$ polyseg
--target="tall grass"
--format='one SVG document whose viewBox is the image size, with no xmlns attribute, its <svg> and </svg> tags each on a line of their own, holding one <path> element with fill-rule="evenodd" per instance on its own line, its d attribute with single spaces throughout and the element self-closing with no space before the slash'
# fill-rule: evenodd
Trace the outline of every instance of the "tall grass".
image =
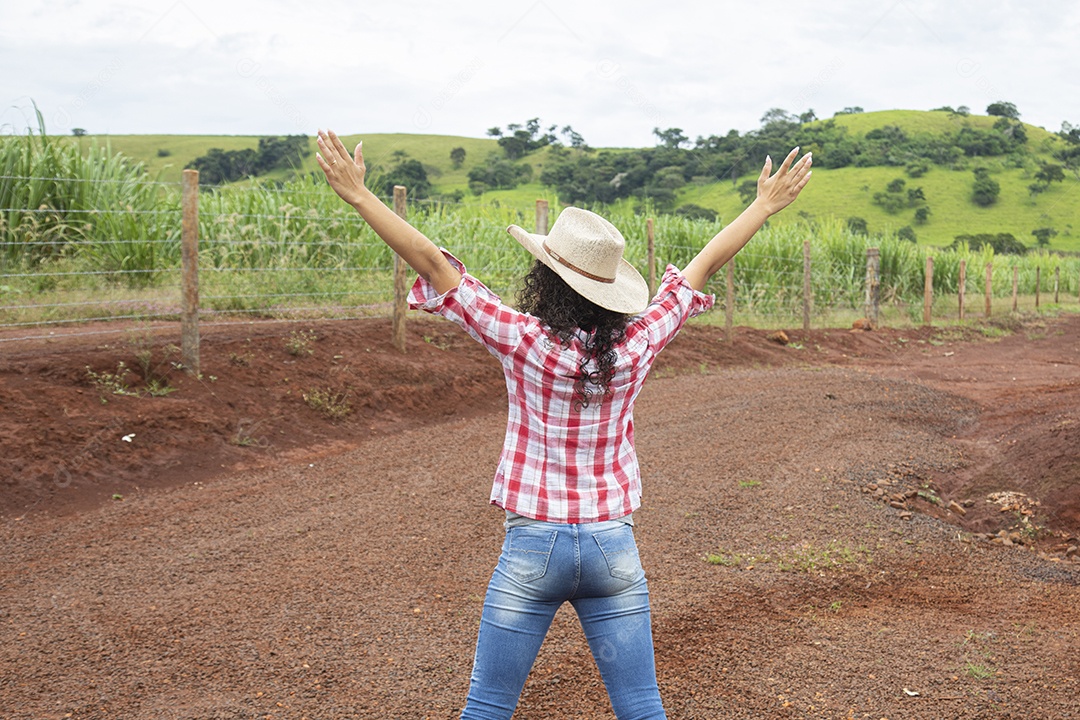
<svg viewBox="0 0 1080 720">
<path fill-rule="evenodd" d="M 129 312 L 165 315 L 178 313 L 180 205 L 179 186 L 154 182 L 143 167 L 96 145 L 82 149 L 68 139 L 55 140 L 42 133 L 0 139 L 0 323 L 78 319 L 116 314 L 93 303 L 94 298 L 118 304 Z M 374 313 L 391 298 L 392 254 L 353 210 L 342 203 L 321 179 L 309 176 L 270 185 L 247 183 L 199 192 L 200 290 L 204 308 L 212 312 L 280 315 L 301 309 L 332 314 L 363 307 Z M 888 236 L 872 238 L 852 233 L 842 221 L 828 219 L 766 226 L 734 260 L 736 309 L 782 324 L 801 314 L 803 286 L 803 241 L 810 240 L 812 302 L 820 319 L 832 311 L 859 311 L 863 303 L 867 247 L 879 247 L 881 299 L 888 305 L 921 312 L 926 257 L 934 256 L 934 294 L 947 296 L 958 291 L 960 261 L 967 262 L 966 292 L 981 295 L 986 263 L 993 263 L 993 293 L 1000 298 L 1011 294 L 1013 266 L 1018 269 L 1020 294 L 1034 294 L 1037 267 L 1043 294 L 1052 291 L 1054 267 L 1061 267 L 1061 293 L 1075 299 L 1080 278 L 1080 257 L 1035 252 L 1019 257 L 995 257 L 991 249 L 933 249 Z M 509 223 L 533 229 L 533 207 L 415 202 L 410 205 L 410 221 L 437 244 L 447 247 L 495 291 L 509 298 L 533 259 L 504 232 Z M 626 258 L 640 269 L 646 268 L 646 217 L 654 214 L 658 275 L 667 263 L 683 267 L 720 228 L 714 222 L 636 211 L 628 203 L 599 209 L 627 236 Z M 723 299 L 723 272 L 709 289 Z"/>
</svg>

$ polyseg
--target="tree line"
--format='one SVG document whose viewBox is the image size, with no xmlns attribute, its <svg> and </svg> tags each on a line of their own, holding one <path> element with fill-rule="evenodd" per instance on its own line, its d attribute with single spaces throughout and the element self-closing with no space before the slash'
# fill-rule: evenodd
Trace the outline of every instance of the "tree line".
<svg viewBox="0 0 1080 720">
<path fill-rule="evenodd" d="M 226 151 L 220 148 L 211 148 L 206 155 L 200 156 L 188 163 L 186 168 L 199 170 L 199 184 L 217 185 L 263 174 L 275 169 L 300 168 L 303 158 L 310 156 L 309 139 L 307 135 L 292 135 L 288 136 L 267 136 L 259 139 L 257 149 L 250 148 Z"/>
<path fill-rule="evenodd" d="M 1015 104 L 1002 101 L 989 104 L 986 114 L 997 117 L 990 129 L 965 125 L 949 133 L 910 133 L 897 126 L 883 126 L 860 136 L 851 133 L 833 119 L 819 121 L 813 110 L 797 115 L 777 107 L 762 115 L 760 129 L 741 134 L 734 129 L 723 135 L 700 136 L 692 141 L 679 128 L 655 129 L 656 147 L 624 151 L 594 150 L 568 125 L 562 129 L 571 142 L 561 142 L 554 132 L 556 124 L 543 130 L 539 119 L 487 130 L 489 135 L 498 137 L 502 155 L 493 155 L 469 174 L 474 192 L 510 187 L 531 177 L 531 168 L 515 167 L 513 162 L 540 148 L 550 147 L 548 162 L 539 180 L 556 190 L 563 203 L 607 203 L 626 198 L 647 198 L 660 209 L 673 202 L 678 188 L 695 181 L 712 182 L 736 178 L 758 170 L 759 159 L 767 154 L 780 157 L 795 145 L 814 153 L 815 165 L 826 168 L 891 166 L 904 168 L 910 177 L 918 177 L 934 166 L 958 167 L 974 159 L 1029 155 L 1026 132 Z M 1044 165 L 1030 190 L 1033 194 L 1046 189 L 1050 182 L 1062 180 L 1066 168 L 1080 175 L 1080 128 L 1065 122 L 1061 135 L 1068 147 L 1055 155 L 1062 165 Z M 994 194 L 982 175 L 975 179 L 984 183 L 973 191 L 973 202 L 992 205 Z M 934 110 L 966 117 L 969 109 L 942 107 Z M 861 113 L 861 107 L 848 107 L 835 115 Z"/>
</svg>

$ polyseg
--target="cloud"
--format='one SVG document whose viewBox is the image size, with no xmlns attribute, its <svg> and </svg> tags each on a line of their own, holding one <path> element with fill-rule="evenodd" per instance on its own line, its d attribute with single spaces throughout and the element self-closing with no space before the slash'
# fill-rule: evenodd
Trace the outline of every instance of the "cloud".
<svg viewBox="0 0 1080 720">
<path fill-rule="evenodd" d="M 752 4 L 731 1 L 664 7 L 642 0 L 606 3 L 553 0 L 513 3 L 484 0 L 451 4 L 417 0 L 378 4 L 328 0 L 316 7 L 288 0 L 249 1 L 177 0 L 134 4 L 50 0 L 7 6 L 0 34 L 0 101 L 23 108 L 0 115 L 0 123 L 12 124 L 33 97 L 46 113 L 54 132 L 69 132 L 71 123 L 94 132 L 244 134 L 312 132 L 322 124 L 349 132 L 425 132 L 482 136 L 486 128 L 539 116 L 547 122 L 573 125 L 592 145 L 604 146 L 653 144 L 652 127 L 681 127 L 690 136 L 754 130 L 762 113 L 773 106 L 826 117 L 844 106 L 925 108 L 965 104 L 980 112 L 995 99 L 1016 102 L 1024 119 L 1056 129 L 1064 118 L 1080 123 L 1080 97 L 1068 92 L 1079 69 L 1073 45 L 1080 28 L 1080 6 L 1070 0 L 1046 0 L 1038 5 L 1006 0 L 988 0 L 978 5 L 932 0 L 894 0 L 879 4 L 848 0 L 814 4 L 785 0 Z"/>
</svg>

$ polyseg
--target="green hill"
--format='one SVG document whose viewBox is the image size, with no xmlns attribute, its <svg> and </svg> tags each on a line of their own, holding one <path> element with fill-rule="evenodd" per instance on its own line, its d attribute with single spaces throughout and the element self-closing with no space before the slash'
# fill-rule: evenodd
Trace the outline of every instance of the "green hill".
<svg viewBox="0 0 1080 720">
<path fill-rule="evenodd" d="M 815 168 L 814 178 L 795 207 L 773 220 L 780 225 L 812 218 L 864 218 L 871 233 L 890 234 L 907 225 L 913 229 L 920 244 L 947 245 L 959 234 L 1010 233 L 1027 246 L 1035 246 L 1032 230 L 1049 227 L 1058 232 L 1049 242 L 1052 249 L 1080 252 L 1080 181 L 1071 173 L 1044 192 L 1033 196 L 1028 190 L 1042 162 L 1052 162 L 1052 153 L 1062 142 L 1055 134 L 1034 126 L 1022 125 L 1027 137 L 1021 156 L 965 157 L 949 166 L 931 164 L 923 176 L 911 178 L 902 166 Z M 552 157 L 549 147 L 529 154 L 519 161 L 533 166 L 533 181 L 510 190 L 489 191 L 478 197 L 468 192 L 468 172 L 492 154 L 502 153 L 495 139 L 402 134 L 343 135 L 344 144 L 351 149 L 361 138 L 365 141 L 365 158 L 376 176 L 405 157 L 421 161 L 437 194 L 463 193 L 462 203 L 516 205 L 527 208 L 539 197 L 555 203 L 556 191 L 536 181 Z M 235 150 L 257 147 L 259 137 L 146 135 L 142 136 L 89 136 L 78 139 L 82 144 L 97 142 L 143 163 L 163 181 L 178 181 L 182 167 L 211 148 Z M 893 110 L 836 116 L 831 122 L 856 138 L 885 127 L 897 127 L 910 136 L 942 139 L 965 127 L 988 131 L 999 118 L 934 111 Z M 722 222 L 730 221 L 744 206 L 736 187 L 757 174 L 749 171 L 733 181 L 708 182 L 699 177 L 676 190 L 674 205 L 694 204 L 717 211 Z M 921 188 L 930 214 L 925 224 L 918 224 L 910 206 L 891 214 L 874 202 L 874 196 L 900 177 L 908 189 Z M 1002 190 L 996 204 L 981 208 L 971 201 L 974 167 L 985 167 Z M 456 147 L 464 148 L 467 156 L 461 167 L 454 168 L 449 152 Z M 318 170 L 313 152 L 298 170 L 302 173 Z M 264 178 L 285 179 L 296 174 L 294 170 L 276 170 Z"/>
</svg>

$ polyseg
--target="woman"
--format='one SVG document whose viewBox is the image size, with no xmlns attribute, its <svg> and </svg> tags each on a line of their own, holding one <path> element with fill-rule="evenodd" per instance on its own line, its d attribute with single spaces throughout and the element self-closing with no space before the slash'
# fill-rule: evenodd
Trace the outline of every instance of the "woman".
<svg viewBox="0 0 1080 720">
<path fill-rule="evenodd" d="M 509 718 L 557 608 L 568 600 L 577 613 L 618 718 L 665 718 L 656 680 L 647 586 L 632 532 L 632 513 L 640 504 L 641 487 L 633 433 L 633 404 L 655 357 L 689 318 L 712 307 L 713 298 L 702 293 L 708 280 L 747 243 L 768 217 L 792 203 L 812 175 L 810 153 L 797 162 L 795 147 L 773 175 L 768 157 L 758 179 L 758 197 L 737 219 L 716 235 L 682 271 L 670 265 L 651 303 L 644 278 L 623 259 L 624 239 L 615 227 L 596 214 L 573 207 L 564 209 L 546 237 L 512 226 L 507 231 L 535 257 L 515 310 L 505 305 L 457 260 L 391 211 L 365 185 L 361 142 L 351 157 L 335 133 L 320 131 L 318 162 L 334 190 L 360 213 L 373 230 L 419 274 L 410 296 L 410 306 L 448 317 L 481 343 L 502 362 L 510 401 L 506 435 L 490 501 L 506 511 L 506 539 L 486 594 L 464 718 Z"/>
</svg>

